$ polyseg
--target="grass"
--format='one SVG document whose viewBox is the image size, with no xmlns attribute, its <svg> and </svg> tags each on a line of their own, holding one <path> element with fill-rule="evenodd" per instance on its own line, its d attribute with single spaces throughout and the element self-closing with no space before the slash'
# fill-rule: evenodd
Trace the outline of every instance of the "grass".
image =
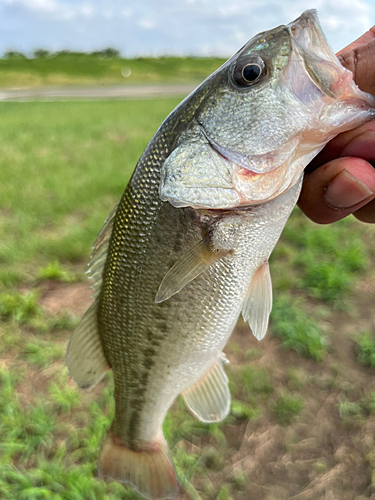
<svg viewBox="0 0 375 500">
<path fill-rule="evenodd" d="M 299 416 L 304 406 L 304 404 L 300 397 L 289 393 L 284 393 L 279 396 L 272 406 L 272 410 L 276 420 L 280 424 L 284 426 L 290 425 L 294 418 Z"/>
<path fill-rule="evenodd" d="M 41 267 L 38 272 L 38 278 L 41 280 L 54 280 L 63 282 L 67 283 L 71 283 L 77 280 L 75 275 L 62 267 L 58 260 L 56 260 L 51 262 L 44 267 Z"/>
<path fill-rule="evenodd" d="M 350 289 L 357 275 L 366 268 L 369 254 L 369 249 L 365 244 L 362 237 L 365 228 L 354 224 L 352 219 L 344 219 L 335 224 L 334 232 L 329 226 L 318 226 L 300 217 L 295 210 L 283 234 L 283 240 L 291 246 L 286 250 L 288 256 L 299 271 L 299 276 L 295 284 L 297 288 L 307 291 L 310 297 L 337 304 L 342 300 Z M 274 257 L 283 253 L 283 247 L 281 246 Z"/>
<path fill-rule="evenodd" d="M 356 341 L 357 345 L 357 358 L 360 363 L 366 366 L 375 367 L 375 340 L 374 336 L 369 333 L 371 332 L 364 332 L 358 336 Z"/>
<path fill-rule="evenodd" d="M 177 83 L 200 82 L 208 76 L 226 61 L 224 59 L 216 58 L 180 57 L 142 58 L 126 59 L 119 57 L 112 57 L 108 58 L 93 54 L 75 53 L 60 53 L 50 55 L 46 57 L 28 58 L 15 54 L 0 59 L 0 87 L 6 88 L 13 87 L 20 88 L 46 86 L 89 85 L 101 85 L 122 84 L 146 85 L 158 83 Z"/>
<path fill-rule="evenodd" d="M 288 294 L 284 293 L 276 296 L 271 316 L 272 320 L 272 327 L 274 335 L 282 341 L 283 346 L 316 361 L 322 361 L 326 351 L 327 340 L 320 327 L 319 323 L 315 317 L 308 314 L 304 309 L 304 305 L 303 301 L 294 299 Z"/>
<path fill-rule="evenodd" d="M 360 415 L 362 414 L 363 409 L 360 404 L 348 400 L 347 398 L 343 397 L 344 398 L 340 398 L 338 405 L 338 411 L 341 419 L 344 420 L 348 418 L 348 417 Z"/>
<path fill-rule="evenodd" d="M 67 340 L 78 320 L 73 311 L 53 315 L 41 307 L 41 297 L 52 287 L 70 288 L 80 279 L 90 255 L 93 242 L 106 217 L 120 197 L 141 152 L 161 122 L 177 103 L 176 98 L 154 101 L 47 103 L 0 103 L 0 180 L 2 188 L 0 209 L 0 499 L 104 500 L 137 499 L 136 493 L 115 483 L 105 483 L 95 477 L 99 452 L 114 413 L 112 375 L 108 374 L 102 384 L 91 393 L 81 392 L 69 381 L 64 359 Z M 226 350 L 233 361 L 228 369 L 232 397 L 231 413 L 224 422 L 212 425 L 202 424 L 188 414 L 181 397 L 164 421 L 164 433 L 172 451 L 180 482 L 193 500 L 239 500 L 250 495 L 253 475 L 239 469 L 228 472 L 228 465 L 240 449 L 252 456 L 254 449 L 247 449 L 247 440 L 277 423 L 292 428 L 299 421 L 309 428 L 308 412 L 302 412 L 312 389 L 328 385 L 323 373 L 331 370 L 330 360 L 335 348 L 328 343 L 329 323 L 337 309 L 347 304 L 357 280 L 371 267 L 373 244 L 363 237 L 364 228 L 350 220 L 325 228 L 312 225 L 296 209 L 271 260 L 271 271 L 275 293 L 271 323 L 272 337 L 261 343 L 240 336 Z M 334 415 L 351 416 L 353 405 L 359 405 L 361 418 L 374 418 L 374 390 L 369 388 L 362 400 L 350 395 L 333 403 Z M 375 347 L 371 334 L 363 334 L 357 339 L 360 361 L 371 365 Z M 336 378 L 345 377 L 346 368 L 340 365 Z M 282 365 L 285 350 L 294 351 Z M 321 463 L 314 454 L 314 463 Z"/>
<path fill-rule="evenodd" d="M 22 353 L 25 359 L 31 364 L 38 368 L 41 368 L 49 365 L 50 363 L 59 359 L 62 359 L 65 353 L 65 348 L 60 345 L 42 340 L 39 340 L 35 342 L 28 342 L 25 347 Z"/>
<path fill-rule="evenodd" d="M 20 293 L 16 291 L 5 292 L 0 295 L 0 315 L 4 318 L 13 317 L 17 322 L 22 323 L 27 322 L 29 319 L 34 318 L 39 315 L 41 311 L 37 301 L 38 299 L 36 292 L 24 293 Z"/>
<path fill-rule="evenodd" d="M 178 99 L 159 100 L 151 108 L 149 101 L 113 103 L 109 102 L 89 103 L 8 103 L 0 105 L 0 147 L 2 154 L 0 161 L 0 180 L 2 187 L 0 230 L 0 275 L 13 273 L 13 283 L 18 281 L 15 276 L 31 281 L 37 277 L 33 263 L 38 262 L 38 266 L 51 275 L 51 262 L 59 261 L 63 269 L 75 262 L 84 260 L 88 262 L 92 244 L 107 215 L 119 199 L 142 150 L 163 119 L 177 105 Z M 19 263 L 23 264 L 21 272 Z"/>
</svg>

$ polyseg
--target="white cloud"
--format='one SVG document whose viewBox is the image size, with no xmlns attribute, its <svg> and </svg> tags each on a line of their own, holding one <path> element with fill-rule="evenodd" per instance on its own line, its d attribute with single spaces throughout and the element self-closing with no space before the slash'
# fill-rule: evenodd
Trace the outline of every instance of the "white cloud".
<svg viewBox="0 0 375 500">
<path fill-rule="evenodd" d="M 145 29 L 152 29 L 154 27 L 155 23 L 152 21 L 148 19 L 141 19 L 138 24 L 139 24 L 139 26 Z"/>
<path fill-rule="evenodd" d="M 233 4 L 229 6 L 219 7 L 218 12 L 224 17 L 228 17 L 239 14 L 241 11 L 241 9 L 240 5 L 235 5 Z"/>
<path fill-rule="evenodd" d="M 50 12 L 56 11 L 58 8 L 58 4 L 53 0 L 7 0 L 7 5 L 13 5 L 23 7 L 27 9 L 33 10 L 37 10 L 41 11 Z"/>
<path fill-rule="evenodd" d="M 88 18 L 92 16 L 94 12 L 92 6 L 88 5 L 83 5 L 81 8 L 81 12 L 84 17 L 88 17 Z"/>
<path fill-rule="evenodd" d="M 128 7 L 121 9 L 121 13 L 124 18 L 128 18 L 132 15 L 133 11 L 131 8 Z"/>
<path fill-rule="evenodd" d="M 110 20 L 111 19 L 114 17 L 114 14 L 112 10 L 104 10 L 103 13 L 103 15 L 105 18 Z"/>
<path fill-rule="evenodd" d="M 149 54 L 156 55 L 170 53 L 231 55 L 245 42 L 257 33 L 291 21 L 313 5 L 318 9 L 320 20 L 329 42 L 337 51 L 359 36 L 375 22 L 375 0 L 291 0 L 230 0 L 168 0 L 145 0 L 138 2 L 127 0 L 0 0 L 0 52 L 11 46 L 26 51 L 38 47 L 55 48 L 66 48 L 78 50 L 93 50 L 110 45 L 117 47 L 127 55 Z"/>
</svg>

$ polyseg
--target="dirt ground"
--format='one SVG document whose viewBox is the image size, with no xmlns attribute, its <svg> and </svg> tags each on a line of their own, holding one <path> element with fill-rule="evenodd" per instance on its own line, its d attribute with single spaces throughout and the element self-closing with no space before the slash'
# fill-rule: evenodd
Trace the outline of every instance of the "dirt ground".
<svg viewBox="0 0 375 500">
<path fill-rule="evenodd" d="M 336 311 L 331 316 L 326 328 L 330 331 L 328 353 L 324 361 L 320 363 L 302 357 L 296 353 L 282 349 L 279 341 L 269 333 L 260 344 L 253 336 L 247 326 L 240 320 L 226 349 L 232 371 L 244 363 L 270 371 L 276 393 L 287 389 L 299 394 L 304 399 L 303 413 L 288 426 L 278 425 L 268 407 L 259 419 L 223 426 L 228 448 L 224 452 L 224 468 L 218 471 L 208 469 L 207 476 L 213 484 L 224 479 L 230 482 L 238 473 L 246 478 L 246 484 L 231 498 L 251 500 L 350 500 L 375 499 L 375 486 L 372 478 L 375 467 L 375 415 L 351 412 L 346 415 L 340 414 L 340 402 L 358 402 L 375 390 L 375 370 L 361 366 L 357 361 L 354 340 L 357 332 L 372 328 L 375 323 L 375 310 L 373 306 L 374 282 L 366 279 L 356 285 L 355 302 L 358 313 L 354 318 L 345 311 Z M 49 281 L 44 286 L 44 292 L 40 300 L 41 305 L 51 313 L 56 314 L 66 311 L 71 311 L 80 316 L 91 302 L 91 293 L 88 282 L 69 285 Z M 259 349 L 259 356 L 256 360 L 246 361 L 243 354 L 250 349 Z M 201 478 L 193 478 L 193 484 L 199 493 Z M 230 347 L 234 343 L 240 345 L 242 349 L 234 354 Z M 180 495 L 180 500 L 187 500 L 191 497 L 187 493 Z M 290 373 L 291 368 L 298 382 L 291 380 Z"/>
</svg>

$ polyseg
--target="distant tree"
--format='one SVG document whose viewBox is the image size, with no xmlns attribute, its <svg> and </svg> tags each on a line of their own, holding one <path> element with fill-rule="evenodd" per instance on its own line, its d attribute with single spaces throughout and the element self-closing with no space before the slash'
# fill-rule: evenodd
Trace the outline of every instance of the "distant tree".
<svg viewBox="0 0 375 500">
<path fill-rule="evenodd" d="M 4 53 L 4 57 L 9 59 L 10 58 L 19 58 L 26 59 L 26 57 L 22 52 L 16 51 L 12 49 L 9 50 L 8 50 Z"/>
<path fill-rule="evenodd" d="M 50 56 L 50 52 L 48 50 L 39 48 L 41 49 L 38 49 L 34 50 L 33 54 L 34 58 L 45 58 L 49 56 Z"/>
<path fill-rule="evenodd" d="M 102 57 L 108 59 L 115 58 L 119 58 L 120 56 L 120 52 L 119 50 L 114 48 L 109 47 L 98 51 L 91 52 L 93 53 L 91 54 L 100 57 Z"/>
</svg>

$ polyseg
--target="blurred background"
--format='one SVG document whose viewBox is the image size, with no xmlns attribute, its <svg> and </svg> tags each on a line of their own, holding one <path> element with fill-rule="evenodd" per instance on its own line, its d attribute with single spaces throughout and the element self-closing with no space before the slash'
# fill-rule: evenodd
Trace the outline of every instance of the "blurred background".
<svg viewBox="0 0 375 500">
<path fill-rule="evenodd" d="M 124 2 L 120 1 L 0 0 L 0 405 L 0 498 L 7 500 L 112 500 L 140 498 L 120 485 L 96 479 L 96 466 L 102 440 L 113 417 L 113 385 L 111 373 L 91 392 L 80 392 L 68 376 L 64 359 L 69 336 L 89 304 L 91 294 L 85 273 L 93 242 L 109 212 L 118 201 L 140 155 L 162 121 L 181 99 L 257 32 L 294 20 L 305 8 L 318 8 L 321 24 L 334 51 L 343 48 L 375 23 L 374 0 L 277 1 L 207 0 Z M 164 433 L 171 447 L 182 489 L 180 500 L 253 500 L 320 499 L 361 500 L 375 497 L 375 227 L 348 218 L 328 227 L 313 225 L 296 207 L 273 254 L 271 262 L 275 304 L 267 337 L 258 343 L 241 319 L 226 349 L 233 404 L 230 416 L 221 424 L 203 425 L 192 419 L 179 399 L 165 420 Z"/>
</svg>

